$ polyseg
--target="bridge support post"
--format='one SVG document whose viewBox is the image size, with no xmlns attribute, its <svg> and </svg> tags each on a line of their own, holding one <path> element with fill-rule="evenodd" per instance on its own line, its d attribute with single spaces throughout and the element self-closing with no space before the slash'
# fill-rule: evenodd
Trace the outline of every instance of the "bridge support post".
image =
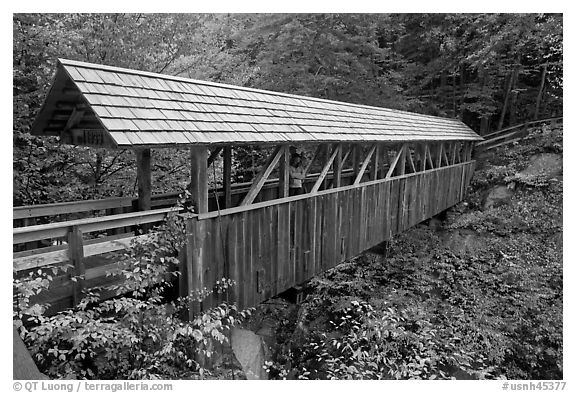
<svg viewBox="0 0 576 393">
<path fill-rule="evenodd" d="M 205 146 L 195 147 L 190 148 L 191 173 L 189 190 L 193 204 L 195 208 L 195 213 L 204 213 L 208 212 L 208 185 L 207 172 L 208 150 Z"/>
<path fill-rule="evenodd" d="M 138 149 L 134 152 L 136 153 L 137 169 L 138 197 L 138 210 L 142 211 L 151 209 L 151 149 Z"/>
<path fill-rule="evenodd" d="M 232 173 L 231 175 L 232 161 L 232 146 L 225 146 L 223 153 L 223 181 L 224 203 L 224 208 L 232 208 L 231 189 L 231 179 Z"/>
</svg>

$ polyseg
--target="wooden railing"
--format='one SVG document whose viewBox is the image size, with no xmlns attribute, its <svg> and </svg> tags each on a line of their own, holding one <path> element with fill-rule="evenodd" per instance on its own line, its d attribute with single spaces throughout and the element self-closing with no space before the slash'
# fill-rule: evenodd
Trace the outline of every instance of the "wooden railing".
<svg viewBox="0 0 576 393">
<path fill-rule="evenodd" d="M 231 278 L 240 283 L 227 295 L 242 308 L 252 306 L 310 278 L 420 222 L 437 214 L 462 200 L 474 171 L 475 161 L 469 161 L 438 168 L 321 191 L 314 193 L 258 203 L 194 216 L 187 221 L 187 245 L 185 258 L 188 271 L 188 289 L 195 290 L 212 287 L 217 279 L 224 277 Z M 204 308 L 223 300 L 217 296 L 205 300 Z M 201 254 L 194 251 L 201 248 Z"/>
<path fill-rule="evenodd" d="M 404 147 L 397 149 L 395 158 L 370 175 L 365 171 L 366 159 L 356 176 L 353 169 L 343 170 L 339 188 L 330 188 L 330 174 L 324 178 L 325 189 L 319 186 L 318 174 L 310 174 L 305 182 L 312 193 L 290 198 L 279 198 L 278 179 L 270 179 L 259 193 L 253 205 L 223 209 L 213 205 L 224 196 L 221 190 L 210 190 L 212 207 L 209 212 L 188 221 L 186 250 L 181 251 L 189 256 L 198 244 L 196 236 L 202 236 L 212 243 L 203 249 L 204 257 L 215 262 L 207 269 L 206 283 L 217 273 L 231 273 L 228 267 L 221 267 L 223 251 L 229 256 L 225 259 L 236 258 L 236 268 L 246 269 L 259 266 L 265 258 L 275 259 L 276 269 L 298 269 L 295 258 L 312 258 L 308 253 L 316 252 L 314 244 L 293 247 L 293 251 L 303 255 L 287 257 L 284 253 L 292 245 L 307 241 L 303 225 L 320 225 L 323 229 L 314 235 L 323 254 L 318 271 L 314 266 L 305 268 L 306 277 L 357 253 L 450 206 L 460 200 L 473 170 L 473 163 L 470 159 L 470 149 L 452 149 L 452 154 L 447 154 L 446 146 L 438 145 L 436 149 L 423 149 L 420 153 L 420 161 L 415 162 Z M 30 270 L 65 264 L 74 265 L 73 273 L 58 276 L 40 301 L 51 302 L 54 312 L 70 307 L 79 301 L 82 290 L 111 283 L 107 273 L 118 269 L 117 252 L 130 246 L 132 241 L 145 239 L 147 235 L 138 235 L 137 227 L 162 221 L 175 208 L 167 207 L 176 203 L 177 193 L 154 196 L 154 210 L 140 212 L 126 211 L 134 208 L 134 198 L 115 198 L 107 200 L 73 202 L 14 208 L 14 220 L 33 220 L 67 215 L 123 211 L 122 213 L 96 217 L 85 217 L 36 225 L 13 228 L 14 266 L 15 274 L 24 274 Z M 239 302 L 244 306 L 254 305 L 253 301 L 260 299 L 289 285 L 298 284 L 303 276 L 294 273 L 275 283 L 263 277 L 270 272 L 256 269 L 245 274 L 256 274 L 256 278 L 251 277 L 243 296 L 250 296 Z M 249 188 L 249 184 L 236 184 L 233 189 L 232 205 L 238 205 Z M 333 220 L 335 214 L 346 219 L 347 229 L 343 229 L 342 221 L 338 221 L 337 233 Z M 250 226 L 236 222 L 253 216 Z M 336 243 L 325 243 L 325 237 L 333 235 Z M 264 254 L 251 254 L 257 247 L 263 247 Z M 276 224 L 274 238 L 266 231 Z M 34 249 L 20 250 L 20 245 L 32 245 Z M 384 206 L 393 206 L 384 214 L 379 209 Z M 242 274 L 233 274 L 239 283 L 243 281 Z M 370 194 L 369 204 L 364 204 L 364 195 Z M 202 288 L 192 282 L 191 290 Z M 408 157 L 402 164 L 397 164 L 404 155 Z M 83 280 L 72 280 L 77 275 L 83 276 Z M 405 169 L 416 172 L 405 176 Z M 265 247 L 280 247 L 272 252 Z M 222 244 L 227 244 L 228 250 L 222 251 Z M 390 229 L 381 233 L 382 225 Z M 422 209 L 412 208 L 421 203 Z M 190 278 L 190 271 L 183 276 Z M 393 173 L 394 166 L 400 171 Z"/>
<path fill-rule="evenodd" d="M 128 248 L 134 241 L 145 240 L 149 234 L 137 235 L 132 231 L 117 235 L 92 238 L 85 238 L 85 235 L 100 232 L 106 233 L 112 229 L 119 228 L 130 228 L 145 224 L 150 224 L 162 222 L 168 213 L 179 211 L 173 208 L 167 208 L 150 211 L 128 213 L 110 216 L 89 218 L 18 228 L 13 229 L 13 245 L 48 239 L 63 239 L 63 244 L 13 253 L 13 269 L 16 274 L 34 269 L 44 268 L 68 264 L 74 267 L 73 272 L 66 274 L 61 274 L 54 278 L 50 289 L 42 295 L 39 301 L 51 303 L 51 313 L 70 307 L 79 301 L 82 290 L 103 285 L 110 285 L 118 281 L 109 279 L 106 274 L 118 270 L 118 262 L 111 258 L 101 256 Z M 104 292 L 103 297 L 113 296 L 116 294 Z M 81 279 L 72 279 L 76 276 L 81 276 Z"/>
<path fill-rule="evenodd" d="M 23 227 L 36 225 L 42 222 L 66 221 L 77 215 L 84 217 L 96 216 L 101 213 L 107 215 L 114 215 L 136 211 L 137 198 L 129 197 L 119 197 L 97 200 L 87 200 L 36 205 L 13 207 L 13 227 Z M 160 209 L 174 206 L 177 202 L 179 192 L 172 192 L 153 195 L 151 203 L 152 209 Z M 278 179 L 269 179 L 263 187 L 258 200 L 266 200 L 278 198 L 274 194 L 278 186 Z M 232 186 L 232 199 L 233 203 L 241 200 L 252 184 L 248 183 L 237 183 Z M 223 206 L 223 190 L 220 188 L 209 192 L 209 206 L 211 211 L 219 210 L 215 195 L 219 198 L 220 206 Z M 308 174 L 305 183 L 312 184 L 318 173 Z M 342 175 L 344 179 L 352 177 L 352 169 L 344 170 Z M 327 181 L 333 177 L 331 173 L 327 177 Z"/>
<path fill-rule="evenodd" d="M 528 128 L 535 125 L 550 122 L 562 122 L 563 117 L 553 117 L 555 118 L 541 119 L 543 120 L 532 121 L 509 127 L 484 135 L 485 140 L 476 144 L 476 146 L 479 150 L 484 151 L 492 149 L 521 140 L 528 135 Z"/>
</svg>

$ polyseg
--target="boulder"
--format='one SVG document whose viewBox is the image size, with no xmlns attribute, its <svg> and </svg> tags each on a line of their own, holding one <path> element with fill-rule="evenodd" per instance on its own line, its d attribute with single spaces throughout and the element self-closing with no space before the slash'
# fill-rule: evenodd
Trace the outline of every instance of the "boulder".
<svg viewBox="0 0 576 393">
<path fill-rule="evenodd" d="M 38 369 L 24 343 L 18 333 L 15 327 L 13 329 L 13 380 L 42 380 L 49 379 L 46 375 L 42 374 Z"/>
<path fill-rule="evenodd" d="M 501 185 L 491 188 L 487 194 L 484 199 L 483 208 L 485 210 L 503 205 L 509 203 L 513 194 L 513 190 L 506 186 Z"/>
<path fill-rule="evenodd" d="M 238 328 L 233 328 L 231 332 L 231 346 L 235 356 L 241 365 L 244 372 L 248 380 L 264 380 L 268 379 L 267 373 L 263 368 L 266 358 L 264 344 L 262 337 L 249 330 Z"/>
<path fill-rule="evenodd" d="M 562 159 L 562 155 L 551 153 L 542 153 L 531 157 L 529 165 L 522 171 L 518 174 L 525 176 L 535 176 L 539 175 L 543 176 L 547 179 L 557 178 L 557 177 L 562 175 L 563 170 Z"/>
</svg>

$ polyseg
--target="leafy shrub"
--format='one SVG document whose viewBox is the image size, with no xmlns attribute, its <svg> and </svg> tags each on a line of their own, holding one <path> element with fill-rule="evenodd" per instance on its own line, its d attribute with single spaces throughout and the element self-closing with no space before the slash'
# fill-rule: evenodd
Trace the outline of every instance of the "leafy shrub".
<svg viewBox="0 0 576 393">
<path fill-rule="evenodd" d="M 44 272 L 36 272 L 25 278 L 13 281 L 17 294 L 14 315 L 16 322 L 26 317 L 31 324 L 25 327 L 18 323 L 23 337 L 41 371 L 54 378 L 111 379 L 134 379 L 181 378 L 195 372 L 201 375 L 209 371 L 204 368 L 205 359 L 212 357 L 215 345 L 227 342 L 226 330 L 250 315 L 250 310 L 239 312 L 234 305 L 224 303 L 205 311 L 186 322 L 178 317 L 180 313 L 186 314 L 191 303 L 200 301 L 213 291 L 223 292 L 235 283 L 231 280 L 220 279 L 211 290 L 204 290 L 167 302 L 163 294 L 172 285 L 170 278 L 178 275 L 176 252 L 183 245 L 184 237 L 183 219 L 172 213 L 161 226 L 144 241 L 135 242 L 119 259 L 119 271 L 111 274 L 123 277 L 123 281 L 114 288 L 120 296 L 101 301 L 99 288 L 87 293 L 76 307 L 51 316 L 43 316 L 45 306 L 30 303 L 29 298 L 49 286 L 52 276 Z"/>
<path fill-rule="evenodd" d="M 310 280 L 308 300 L 303 305 L 307 310 L 307 334 L 286 339 L 271 361 L 265 365 L 272 378 L 319 379 L 436 379 L 463 378 L 488 379 L 561 379 L 563 374 L 562 357 L 562 286 L 562 181 L 542 181 L 537 176 L 520 179 L 516 174 L 525 169 L 532 155 L 561 150 L 561 131 L 551 129 L 545 138 L 535 131 L 528 142 L 499 150 L 496 158 L 488 157 L 480 163 L 467 202 L 454 210 L 460 214 L 448 214 L 442 231 L 434 231 L 423 226 L 415 227 L 397 236 L 388 244 L 386 258 L 368 252 Z M 513 181 L 518 185 L 509 203 L 484 211 L 480 210 L 481 196 L 488 187 Z"/>
</svg>

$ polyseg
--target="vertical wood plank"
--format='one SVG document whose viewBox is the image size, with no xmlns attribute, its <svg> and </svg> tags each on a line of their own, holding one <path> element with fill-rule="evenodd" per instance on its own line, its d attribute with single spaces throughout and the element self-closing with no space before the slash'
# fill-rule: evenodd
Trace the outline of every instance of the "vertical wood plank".
<svg viewBox="0 0 576 393">
<path fill-rule="evenodd" d="M 308 225 L 308 229 L 307 236 L 310 240 L 308 249 L 307 274 L 309 277 L 313 276 L 316 272 L 316 254 L 315 250 L 318 248 L 317 241 L 316 232 L 317 218 L 317 197 L 313 197 L 306 200 L 309 205 L 309 209 L 306 218 Z"/>
<path fill-rule="evenodd" d="M 329 203 L 330 209 L 330 235 L 329 240 L 331 245 L 330 262 L 330 266 L 336 266 L 338 263 L 338 254 L 339 242 L 338 238 L 339 234 L 338 219 L 338 207 L 339 193 L 335 193 L 330 195 Z"/>
<path fill-rule="evenodd" d="M 290 254 L 290 216 L 289 203 L 284 204 L 278 205 L 278 238 L 279 238 L 277 250 L 278 254 L 277 256 L 278 266 L 278 279 L 279 293 L 287 289 Z"/>
<path fill-rule="evenodd" d="M 205 234 L 204 227 L 204 223 L 198 221 L 197 217 L 194 217 L 187 220 L 186 228 L 187 238 L 187 248 L 186 253 L 188 260 L 187 264 L 188 284 L 189 291 L 194 294 L 204 289 L 203 275 L 204 265 L 203 267 L 204 239 Z M 189 319 L 191 320 L 202 311 L 202 303 L 198 301 L 193 301 L 189 311 Z"/>
<path fill-rule="evenodd" d="M 390 204 L 389 202 L 390 219 L 389 223 L 390 227 L 390 235 L 393 236 L 397 234 L 398 217 L 399 205 L 399 180 L 391 180 L 390 183 Z"/>
</svg>

